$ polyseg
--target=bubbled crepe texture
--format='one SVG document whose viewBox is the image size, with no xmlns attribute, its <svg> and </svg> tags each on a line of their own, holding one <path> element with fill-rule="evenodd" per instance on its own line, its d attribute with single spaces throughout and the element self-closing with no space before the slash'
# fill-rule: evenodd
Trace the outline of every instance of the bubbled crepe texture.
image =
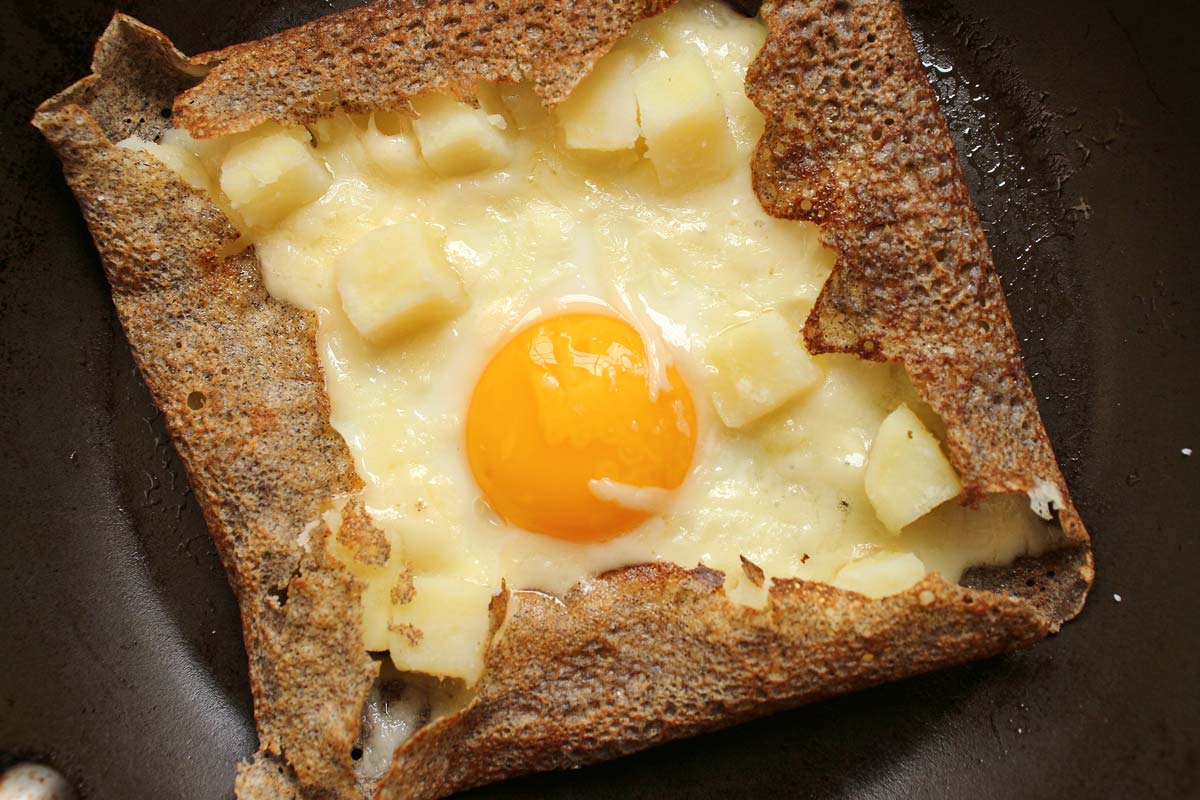
<svg viewBox="0 0 1200 800">
<path fill-rule="evenodd" d="M 633 566 L 581 583 L 561 599 L 507 590 L 494 599 L 485 673 L 468 707 L 425 728 L 398 751 L 392 772 L 376 784 L 357 781 L 351 757 L 364 701 L 380 667 L 361 648 L 360 583 L 325 553 L 328 528 L 318 527 L 306 551 L 296 539 L 334 497 L 362 488 L 343 440 L 332 428 L 315 347 L 316 316 L 274 300 L 264 291 L 254 250 L 226 256 L 238 233 L 211 201 L 149 155 L 113 146 L 131 134 L 152 140 L 171 123 L 204 137 L 244 130 L 266 121 L 308 123 L 337 111 L 404 110 L 415 93 L 444 90 L 469 100 L 479 80 L 531 81 L 545 103 L 558 103 L 635 21 L 663 10 L 662 2 L 460 2 L 431 7 L 379 1 L 264 39 L 193 58 L 184 57 L 159 32 L 118 14 L 97 45 L 92 74 L 40 106 L 34 121 L 57 151 L 103 260 L 120 318 L 146 383 L 164 414 L 240 603 L 261 751 L 239 769 L 238 798 L 337 797 L 432 798 L 517 774 L 593 762 L 858 688 L 1028 646 L 1080 611 L 1093 574 L 1087 534 L 1071 502 L 1037 410 L 1000 285 L 951 140 L 896 2 L 828 0 L 764 5 L 769 36 L 747 79 L 747 93 L 766 115 L 766 131 L 752 160 L 755 191 L 770 214 L 818 222 L 838 261 L 803 331 L 810 350 L 902 362 L 921 395 L 946 421 L 948 447 L 969 499 L 1054 485 L 1062 495 L 1058 549 L 1008 567 L 971 569 L 959 587 L 932 575 L 900 595 L 879 600 L 800 580 L 777 580 L 761 611 L 727 601 L 719 572 L 661 564 Z M 386 542 L 353 500 L 337 535 L 373 558 L 386 557 Z"/>
</svg>

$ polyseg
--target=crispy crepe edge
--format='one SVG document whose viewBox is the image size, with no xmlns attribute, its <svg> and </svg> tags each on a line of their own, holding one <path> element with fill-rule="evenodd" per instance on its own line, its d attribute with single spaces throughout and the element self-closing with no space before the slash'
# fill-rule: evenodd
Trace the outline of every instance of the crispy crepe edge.
<svg viewBox="0 0 1200 800">
<path fill-rule="evenodd" d="M 562 98 L 635 20 L 662 9 L 660 3 L 590 9 L 598 23 L 560 52 L 553 45 L 556 24 L 578 26 L 578 18 L 528 9 L 541 33 L 531 38 L 515 6 L 466 2 L 457 24 L 502 31 L 520 55 L 508 71 L 444 45 L 447 11 L 376 2 L 261 40 L 189 60 L 159 32 L 118 14 L 97 45 L 93 74 L 41 105 L 33 121 L 55 148 L 100 252 L 121 321 L 155 403 L 162 410 L 240 603 L 261 751 L 239 769 L 239 798 L 369 796 L 428 799 L 513 775 L 598 761 L 839 693 L 1028 646 L 1079 612 L 1092 578 L 1091 553 L 1029 391 L 1013 329 L 950 139 L 896 4 L 826 2 L 763 8 L 771 34 L 748 79 L 748 92 L 769 120 L 754 166 L 758 196 L 774 215 L 819 220 L 839 259 L 805 331 L 810 347 L 903 361 L 920 393 L 947 421 L 951 454 L 971 497 L 1054 486 L 1063 547 L 1009 567 L 972 569 L 959 587 L 932 575 L 902 594 L 876 601 L 814 582 L 776 581 L 764 610 L 745 609 L 726 600 L 719 572 L 666 565 L 637 565 L 583 582 L 561 599 L 507 590 L 492 601 L 496 629 L 475 698 L 465 709 L 422 730 L 398 750 L 393 770 L 379 785 L 357 783 L 350 756 L 365 699 L 379 670 L 360 645 L 360 583 L 325 552 L 321 511 L 361 487 L 345 444 L 331 427 L 315 345 L 316 318 L 267 296 L 253 251 L 224 257 L 237 233 L 212 202 L 147 155 L 112 145 L 130 134 L 152 139 L 173 121 L 205 136 L 245 129 L 265 120 L 305 123 L 336 109 L 404 108 L 412 91 L 448 90 L 468 96 L 477 80 L 532 79 L 548 104 Z M 866 200 L 912 178 L 904 160 L 866 163 L 854 145 L 871 111 L 838 78 L 868 63 L 896 86 L 893 117 L 928 127 L 889 143 L 944 171 L 929 206 L 906 194 L 915 214 L 951 215 L 962 228 L 960 267 L 937 273 L 955 302 L 929 322 L 904 315 L 930 312 L 929 303 L 901 303 L 884 318 L 860 299 L 880 277 L 891 298 L 925 274 L 906 259 L 919 228 L 911 219 L 878 218 L 876 202 L 838 205 L 839 191 Z M 798 80 L 823 45 L 833 49 L 818 60 L 859 120 L 853 128 L 815 124 L 801 137 L 787 115 L 806 109 L 816 88 Z M 1017 436 L 990 420 L 980 433 L 962 429 L 978 418 L 971 375 L 1004 375 L 1005 400 L 1022 415 Z M 414 38 L 434 66 L 419 74 L 353 54 L 391 40 L 371 28 Z M 947 334 L 962 344 L 959 315 L 981 332 L 971 374 L 936 356 Z M 275 61 L 291 88 L 252 82 Z M 837 26 L 838 44 L 809 41 L 824 19 Z M 352 499 L 342 516 L 369 533 L 366 511 Z M 987 331 L 971 316 L 970 297 L 987 297 Z M 811 200 L 812 164 L 825 161 L 829 176 Z M 901 243 L 869 249 L 899 223 Z M 299 69 L 320 44 L 322 71 Z M 377 83 L 352 97 L 329 86 Z M 889 56 L 871 59 L 881 38 Z M 953 380 L 938 380 L 937 369 L 949 366 Z"/>
</svg>

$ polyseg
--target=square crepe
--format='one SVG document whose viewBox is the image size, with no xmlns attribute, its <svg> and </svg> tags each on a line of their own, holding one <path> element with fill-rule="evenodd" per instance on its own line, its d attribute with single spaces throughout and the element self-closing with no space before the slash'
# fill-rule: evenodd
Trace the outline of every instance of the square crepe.
<svg viewBox="0 0 1200 800">
<path fill-rule="evenodd" d="M 967 570 L 956 583 L 932 572 L 905 590 L 877 597 L 798 577 L 773 577 L 756 604 L 731 599 L 732 577 L 709 567 L 649 560 L 590 576 L 558 595 L 505 586 L 489 600 L 480 677 L 456 683 L 401 675 L 364 645 L 367 581 L 338 552 L 369 566 L 392 562 L 394 545 L 362 499 L 364 483 L 345 438 L 334 429 L 318 345 L 319 316 L 269 295 L 259 254 L 241 238 L 236 211 L 134 142 L 162 142 L 170 130 L 187 131 L 190 141 L 386 112 L 410 114 L 432 93 L 473 102 L 481 84 L 525 84 L 548 107 L 559 106 L 635 23 L 664 11 L 664 3 L 488 3 L 468 1 L 431 7 L 375 2 L 264 39 L 189 59 L 154 29 L 118 14 L 97 45 L 92 75 L 42 104 L 33 121 L 57 150 L 97 245 L 135 358 L 179 450 L 240 604 L 261 750 L 238 772 L 238 797 L 434 797 L 522 773 L 584 764 L 866 686 L 1028 646 L 1079 612 L 1092 579 L 1091 550 L 1038 414 L 1005 300 L 951 140 L 897 2 L 828 0 L 763 5 L 767 39 L 746 74 L 745 91 L 766 123 L 749 162 L 754 194 L 771 217 L 815 223 L 836 260 L 803 324 L 803 348 L 790 355 L 793 375 L 813 356 L 838 353 L 899 365 L 936 418 L 966 505 L 997 495 L 1026 495 L 1034 511 L 1057 524 L 1042 554 Z M 420 689 L 421 706 L 407 721 L 381 718 L 381 696 L 397 707 L 408 689 Z M 391 601 L 403 607 L 422 591 L 410 569 L 393 577 Z M 757 412 L 743 406 L 722 416 L 735 429 Z M 764 585 L 762 568 L 743 558 L 745 581 Z M 388 726 L 405 730 L 379 755 Z"/>
</svg>

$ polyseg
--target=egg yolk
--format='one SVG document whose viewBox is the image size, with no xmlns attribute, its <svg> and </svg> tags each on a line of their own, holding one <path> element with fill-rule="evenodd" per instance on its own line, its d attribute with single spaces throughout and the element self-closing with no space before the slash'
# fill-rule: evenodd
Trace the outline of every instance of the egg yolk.
<svg viewBox="0 0 1200 800">
<path fill-rule="evenodd" d="M 650 517 L 648 510 L 631 508 L 597 496 L 595 481 L 606 480 L 628 487 L 674 490 L 684 481 L 694 454 L 697 432 L 695 408 L 689 391 L 674 368 L 665 370 L 666 380 L 656 387 L 642 337 L 629 325 L 616 317 L 595 313 L 573 313 L 547 318 L 521 330 L 492 357 L 475 387 L 467 416 L 466 441 L 470 467 L 488 503 L 504 520 L 527 530 L 578 542 L 602 541 L 633 529 Z"/>
</svg>

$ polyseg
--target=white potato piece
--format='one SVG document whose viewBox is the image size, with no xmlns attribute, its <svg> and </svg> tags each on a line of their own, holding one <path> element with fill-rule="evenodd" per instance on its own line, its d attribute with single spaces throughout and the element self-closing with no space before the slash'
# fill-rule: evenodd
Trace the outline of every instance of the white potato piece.
<svg viewBox="0 0 1200 800">
<path fill-rule="evenodd" d="M 273 133 L 265 136 L 250 138 L 232 147 L 222 161 L 219 184 L 232 206 L 249 226 L 260 228 L 270 227 L 298 208 L 319 198 L 328 188 L 332 179 L 322 162 L 318 159 L 309 145 L 286 133 Z"/>
<path fill-rule="evenodd" d="M 901 404 L 881 424 L 870 450 L 864 479 L 866 493 L 879 519 L 889 531 L 896 533 L 944 502 L 958 496 L 962 489 L 958 476 L 941 449 L 939 442 L 907 405 Z"/>
<path fill-rule="evenodd" d="M 839 570 L 831 583 L 836 587 L 853 591 L 872 597 L 883 597 L 899 593 L 913 586 L 926 575 L 926 567 L 915 554 L 886 551 L 878 551 L 849 563 Z"/>
<path fill-rule="evenodd" d="M 423 159 L 441 177 L 453 177 L 501 167 L 508 163 L 512 156 L 512 148 L 498 124 L 503 121 L 503 117 L 495 114 L 489 115 L 483 108 L 473 108 L 447 95 L 436 94 L 417 98 L 411 103 L 418 116 L 412 123 Z"/>
<path fill-rule="evenodd" d="M 541 100 L 535 92 L 531 83 L 520 83 L 516 84 L 504 82 L 498 85 L 498 91 L 503 109 L 514 122 L 515 130 L 522 131 L 538 128 L 549 121 L 550 117 Z"/>
<path fill-rule="evenodd" d="M 464 295 L 459 277 L 449 264 L 441 248 L 433 245 L 425 225 L 412 220 L 376 229 L 363 236 L 341 254 L 335 264 L 335 280 L 343 309 L 352 324 L 363 337 L 373 342 L 380 343 L 453 316 L 460 310 Z"/>
<path fill-rule="evenodd" d="M 779 312 L 770 311 L 751 321 L 723 331 L 709 343 L 707 354 L 710 375 L 709 388 L 716 411 L 725 425 L 731 428 L 740 428 L 778 408 L 793 398 L 816 385 L 822 376 L 822 371 L 802 345 L 798 334 Z"/>
<path fill-rule="evenodd" d="M 179 150 L 188 153 L 198 159 L 206 171 L 214 177 L 219 174 L 221 161 L 232 146 L 251 137 L 252 133 L 236 134 L 207 139 L 195 139 L 185 129 L 169 128 L 164 131 L 159 139 L 159 143 L 166 148 Z M 277 126 L 271 126 L 268 130 L 275 131 L 285 130 Z M 269 126 L 263 126 L 262 130 L 267 130 Z M 306 135 L 303 129 L 298 129 Z"/>
<path fill-rule="evenodd" d="M 490 621 L 487 611 L 493 591 L 488 586 L 449 576 L 418 576 L 413 576 L 414 596 L 410 603 L 392 606 L 390 651 L 394 665 L 401 671 L 414 671 L 438 677 L 462 678 L 469 685 L 478 680 L 483 668 L 483 652 Z"/>
<path fill-rule="evenodd" d="M 634 56 L 628 52 L 614 51 L 597 62 L 593 70 L 556 109 L 555 113 L 564 133 L 565 146 L 574 149 L 612 151 L 632 149 L 640 136 L 637 101 L 633 88 Z"/>
<path fill-rule="evenodd" d="M 661 185 L 672 189 L 685 188 L 720 179 L 731 172 L 736 153 L 725 110 L 709 67 L 699 54 L 689 51 L 664 60 L 645 64 L 636 70 L 634 80 L 642 133 L 647 145 L 647 158 L 652 162 Z"/>
<path fill-rule="evenodd" d="M 411 123 L 408 119 L 397 113 L 377 112 L 369 118 L 367 129 L 363 136 L 363 144 L 368 157 L 388 179 L 401 182 L 422 172 L 425 168 Z"/>
<path fill-rule="evenodd" d="M 391 634 L 389 629 L 392 608 L 391 589 L 397 576 L 392 576 L 392 583 L 385 579 L 366 580 L 361 598 L 363 610 L 363 640 L 365 649 L 369 651 L 383 651 L 389 647 Z"/>
<path fill-rule="evenodd" d="M 332 116 L 323 118 L 309 125 L 308 128 L 316 144 L 316 154 L 326 165 L 333 175 L 338 176 L 352 171 L 370 169 L 363 140 L 365 133 L 365 119 L 352 117 L 345 113 L 339 112 Z"/>
</svg>

